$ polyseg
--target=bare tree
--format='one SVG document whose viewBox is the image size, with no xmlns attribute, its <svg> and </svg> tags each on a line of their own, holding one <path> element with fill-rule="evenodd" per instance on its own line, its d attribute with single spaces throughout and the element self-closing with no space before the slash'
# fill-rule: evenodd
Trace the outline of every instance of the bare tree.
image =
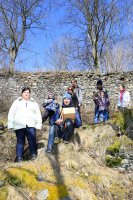
<svg viewBox="0 0 133 200">
<path fill-rule="evenodd" d="M 47 2 L 49 1 L 41 0 L 5 0 L 7 1 L 0 0 L 0 27 L 1 25 L 0 32 L 0 39 L 2 44 L 1 46 L 1 50 L 2 52 L 6 52 L 9 57 L 9 71 L 12 73 L 14 71 L 15 63 L 20 47 L 24 42 L 28 31 L 31 31 L 35 28 L 42 29 L 40 30 L 45 30 L 46 28 L 46 24 L 44 18 L 47 18 L 46 17 L 50 10 L 50 6 Z"/>
<path fill-rule="evenodd" d="M 84 52 L 86 56 L 83 54 L 83 61 L 88 61 L 87 65 L 96 70 L 99 71 L 100 65 L 100 60 L 102 57 L 104 48 L 106 44 L 106 43 L 111 36 L 112 34 L 114 25 L 117 19 L 117 9 L 115 0 L 105 1 L 107 0 L 69 0 L 67 20 L 67 24 L 68 23 L 72 24 L 78 28 L 79 32 L 78 37 L 80 36 L 82 39 L 80 40 L 82 44 L 81 46 L 84 47 Z M 82 51 L 81 55 L 83 52 L 83 49 Z M 84 41 L 84 46 L 83 44 Z"/>
<path fill-rule="evenodd" d="M 66 71 L 73 69 L 74 69 L 73 56 L 74 58 L 73 51 L 73 45 L 72 41 L 73 41 L 70 35 L 63 35 L 62 37 L 53 42 L 51 46 L 46 53 L 47 57 L 47 63 L 51 66 L 51 70 Z"/>
<path fill-rule="evenodd" d="M 106 67 L 102 70 L 104 71 L 109 72 L 115 72 L 130 71 L 132 69 L 133 57 L 133 51 L 131 43 L 127 40 L 127 42 L 124 38 L 124 40 L 114 45 L 112 49 L 108 48 L 106 48 L 106 51 L 104 55 L 104 62 L 103 67 Z"/>
</svg>

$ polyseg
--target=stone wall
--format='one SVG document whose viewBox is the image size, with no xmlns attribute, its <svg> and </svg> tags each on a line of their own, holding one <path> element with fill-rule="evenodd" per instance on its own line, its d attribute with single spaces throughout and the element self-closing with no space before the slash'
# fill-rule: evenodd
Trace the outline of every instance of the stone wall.
<svg viewBox="0 0 133 200">
<path fill-rule="evenodd" d="M 77 79 L 78 83 L 82 89 L 83 97 L 83 113 L 85 121 L 89 121 L 93 119 L 94 105 L 92 97 L 93 92 L 95 89 L 97 80 L 102 78 L 104 86 L 108 91 L 111 104 L 110 110 L 113 111 L 117 101 L 118 95 L 118 86 L 120 83 L 124 83 L 128 89 L 131 95 L 131 100 L 133 105 L 133 72 L 123 73 L 115 73 L 111 74 L 99 75 L 92 73 L 82 72 L 84 73 L 76 72 L 57 72 L 59 73 L 52 72 L 44 73 L 16 73 L 12 76 L 7 74 L 1 73 L 0 76 L 0 112 L 8 110 L 14 100 L 21 94 L 21 90 L 24 85 L 31 87 L 32 91 L 32 97 L 36 99 L 37 102 L 41 105 L 46 97 L 49 91 L 54 91 L 55 95 L 60 103 L 62 96 L 69 86 L 72 78 Z"/>
</svg>

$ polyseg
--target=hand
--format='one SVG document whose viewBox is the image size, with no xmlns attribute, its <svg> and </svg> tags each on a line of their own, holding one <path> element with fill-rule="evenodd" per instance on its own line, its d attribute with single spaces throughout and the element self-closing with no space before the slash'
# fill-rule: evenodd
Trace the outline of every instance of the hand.
<svg viewBox="0 0 133 200">
<path fill-rule="evenodd" d="M 11 134 L 14 133 L 14 129 L 12 128 L 9 129 L 9 130 Z"/>
<path fill-rule="evenodd" d="M 62 119 L 58 119 L 55 123 L 58 125 L 59 125 L 64 121 Z"/>
<path fill-rule="evenodd" d="M 116 110 L 117 113 L 119 111 L 117 107 Z"/>
<path fill-rule="evenodd" d="M 53 100 L 54 99 L 49 99 L 48 98 L 47 103 L 51 103 Z"/>
</svg>

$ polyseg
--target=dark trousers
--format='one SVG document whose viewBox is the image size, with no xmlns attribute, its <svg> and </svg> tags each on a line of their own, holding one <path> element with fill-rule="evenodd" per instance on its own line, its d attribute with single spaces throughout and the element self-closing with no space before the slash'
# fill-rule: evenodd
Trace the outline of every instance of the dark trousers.
<svg viewBox="0 0 133 200">
<path fill-rule="evenodd" d="M 36 137 L 36 129 L 32 127 L 27 127 L 25 128 L 24 128 L 16 130 L 15 131 L 17 139 L 16 150 L 16 156 L 19 158 L 23 158 L 23 154 L 25 142 L 26 137 L 27 138 L 29 145 L 30 152 L 32 156 L 37 154 L 37 150 Z"/>
<path fill-rule="evenodd" d="M 68 120 L 65 120 L 63 127 L 60 126 L 55 124 L 50 127 L 49 131 L 49 135 L 47 148 L 50 150 L 52 150 L 54 143 L 55 136 L 56 137 L 57 137 L 64 140 L 69 141 L 71 136 L 73 135 L 74 131 L 74 127 L 73 123 L 71 119 L 66 119 Z"/>
<path fill-rule="evenodd" d="M 73 123 L 71 119 L 66 119 L 64 123 L 64 128 L 62 136 L 63 141 L 64 140 L 69 141 L 71 136 L 73 135 L 74 131 L 74 127 Z"/>
</svg>

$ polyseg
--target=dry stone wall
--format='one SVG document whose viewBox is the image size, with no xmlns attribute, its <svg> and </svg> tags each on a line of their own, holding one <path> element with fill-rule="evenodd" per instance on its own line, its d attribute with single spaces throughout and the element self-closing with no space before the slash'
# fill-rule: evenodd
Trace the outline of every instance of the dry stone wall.
<svg viewBox="0 0 133 200">
<path fill-rule="evenodd" d="M 12 76 L 7 74 L 0 73 L 0 112 L 8 110 L 12 103 L 17 97 L 21 95 L 21 90 L 23 86 L 30 86 L 32 90 L 32 97 L 36 99 L 37 102 L 41 105 L 47 96 L 48 92 L 53 91 L 55 94 L 60 104 L 62 96 L 67 89 L 67 88 L 71 83 L 71 79 L 76 79 L 82 90 L 83 96 L 83 105 L 82 110 L 83 116 L 86 121 L 92 121 L 93 117 L 94 107 L 92 96 L 93 92 L 95 89 L 97 80 L 102 79 L 104 87 L 108 90 L 109 96 L 111 102 L 111 106 L 110 110 L 113 111 L 116 105 L 117 100 L 118 96 L 118 86 L 120 83 L 124 83 L 131 95 L 131 100 L 133 105 L 133 72 L 108 74 L 100 75 L 92 73 L 82 72 L 84 73 L 72 72 L 57 72 L 59 73 L 51 72 L 45 72 L 41 73 L 16 73 Z"/>
</svg>

